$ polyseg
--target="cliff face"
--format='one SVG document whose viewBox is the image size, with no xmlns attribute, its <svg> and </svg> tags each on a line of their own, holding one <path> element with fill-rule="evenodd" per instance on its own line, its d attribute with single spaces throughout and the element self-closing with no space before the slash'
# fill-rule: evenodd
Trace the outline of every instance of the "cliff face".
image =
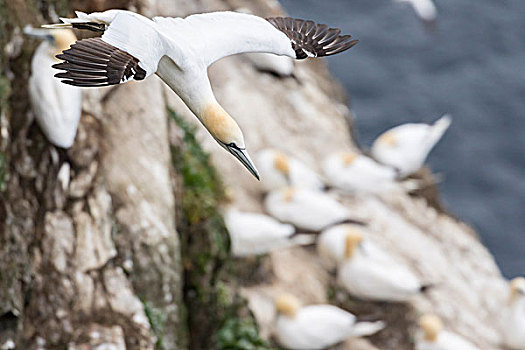
<svg viewBox="0 0 525 350">
<path fill-rule="evenodd" d="M 192 293 L 183 296 L 183 264 L 187 283 L 192 259 L 181 264 L 179 241 L 175 225 L 175 210 L 181 189 L 172 168 L 170 145 L 180 143 L 177 125 L 167 123 L 166 104 L 190 123 L 198 123 L 178 98 L 157 78 L 101 90 L 85 90 L 82 120 L 75 144 L 66 154 L 72 165 L 71 183 L 65 190 L 57 180 L 61 156 L 43 140 L 41 133 L 25 116 L 30 114 L 21 101 L 26 98 L 27 62 L 32 48 L 21 50 L 20 37 L 14 28 L 28 22 L 49 21 L 45 7 L 34 9 L 13 2 L 8 9 L 18 14 L 4 43 L 20 49 L 3 66 L 14 70 L 9 100 L 2 105 L 2 156 L 7 158 L 8 176 L 0 196 L 0 344 L 11 338 L 24 349 L 69 345 L 73 350 L 104 343 L 113 344 L 117 349 L 184 348 L 187 340 L 183 305 L 199 305 L 186 311 L 198 323 L 198 313 L 218 296 L 204 291 L 205 298 L 192 299 Z M 410 349 L 415 320 L 421 312 L 432 311 L 443 317 L 447 326 L 487 350 L 499 349 L 493 317 L 508 293 L 491 255 L 469 227 L 432 208 L 423 199 L 400 194 L 378 197 L 361 195 L 340 197 L 356 217 L 367 221 L 374 234 L 371 239 L 411 266 L 423 280 L 436 287 L 407 306 L 359 302 L 345 296 L 334 286 L 333 277 L 321 268 L 312 249 L 296 248 L 273 253 L 261 262 L 255 281 L 229 275 L 230 287 L 239 283 L 260 326 L 262 336 L 269 336 L 273 317 L 272 299 L 278 292 L 291 292 L 307 303 L 331 302 L 345 307 L 365 317 L 386 320 L 389 328 L 368 340 L 350 340 L 345 348 Z M 296 79 L 280 79 L 256 71 L 245 57 L 237 56 L 218 61 L 208 71 L 218 100 L 242 127 L 250 154 L 267 147 L 275 147 L 292 154 L 317 170 L 326 153 L 355 148 L 350 137 L 351 114 L 345 105 L 344 94 L 330 76 L 322 60 L 296 62 Z M 232 190 L 238 209 L 262 212 L 262 188 L 242 166 L 222 150 L 200 125 L 196 137 L 209 152 L 225 184 Z M 238 0 L 150 0 L 118 4 L 136 9 L 147 15 L 184 16 L 194 12 L 246 8 L 263 17 L 282 13 L 275 0 L 242 1 Z M 201 277 L 192 280 L 196 285 L 217 287 L 215 272 L 221 268 L 220 243 L 209 239 L 207 234 L 188 244 L 188 233 L 200 234 L 189 229 L 180 233 L 191 251 L 200 244 L 211 256 L 212 262 L 204 262 Z M 91 11 L 104 9 L 105 1 L 70 3 L 71 8 Z M 197 349 L 195 328 L 190 325 L 190 343 Z M 3 70 L 3 81 L 13 75 Z M 212 231 L 204 222 L 202 232 Z M 346 54 L 351 62 L 351 51 Z"/>
<path fill-rule="evenodd" d="M 401 194 L 379 197 L 360 195 L 339 198 L 351 209 L 354 216 L 368 222 L 374 234 L 371 239 L 414 269 L 422 280 L 436 285 L 426 295 L 416 298 L 408 307 L 360 302 L 346 297 L 333 288 L 333 277 L 320 268 L 315 253 L 309 249 L 297 248 L 273 253 L 267 262 L 271 268 L 271 274 L 255 285 L 246 286 L 243 291 L 262 326 L 262 334 L 268 334 L 273 316 L 271 300 L 277 293 L 287 291 L 300 296 L 304 303 L 333 302 L 346 307 L 364 316 L 387 320 L 389 328 L 371 339 L 380 349 L 398 349 L 411 348 L 411 341 L 417 317 L 424 312 L 434 312 L 442 316 L 447 327 L 463 335 L 483 349 L 499 349 L 495 315 L 507 296 L 507 289 L 493 258 L 470 227 L 428 205 L 424 199 Z M 248 61 L 240 56 L 218 61 L 210 70 L 212 85 L 219 100 L 240 125 L 245 135 L 248 149 L 252 154 L 268 146 L 281 149 L 300 159 L 318 171 L 326 153 L 353 148 L 348 122 L 351 116 L 339 86 L 330 78 L 323 61 L 296 62 L 296 73 L 301 83 L 292 79 L 282 80 L 255 71 Z M 235 162 L 201 129 L 201 139 L 210 152 L 225 182 L 235 193 L 235 205 L 244 210 L 263 211 L 261 204 L 262 190 L 247 171 Z M 233 8 L 247 7 L 263 17 L 278 12 L 275 1 L 238 1 L 210 2 L 199 9 L 207 11 L 224 8 L 225 4 Z M 185 110 L 171 93 L 168 98 L 178 110 Z M 355 341 L 350 341 L 347 348 L 357 348 Z M 350 63 L 352 51 L 345 53 Z M 358 341 L 359 346 L 364 346 L 365 341 Z M 351 50 L 358 50 L 363 42 Z"/>
</svg>

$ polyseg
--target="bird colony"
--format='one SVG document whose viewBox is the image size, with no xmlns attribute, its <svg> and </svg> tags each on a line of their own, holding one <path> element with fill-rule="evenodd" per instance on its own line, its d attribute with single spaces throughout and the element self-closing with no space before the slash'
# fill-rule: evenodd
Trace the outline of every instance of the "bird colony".
<svg viewBox="0 0 525 350">
<path fill-rule="evenodd" d="M 60 24 L 46 25 L 45 29 L 25 28 L 26 35 L 44 40 L 33 56 L 29 88 L 34 115 L 47 139 L 58 148 L 68 148 L 73 144 L 81 113 L 81 88 L 109 86 L 144 79 L 155 73 L 179 96 L 221 147 L 236 158 L 259 182 L 265 195 L 264 208 L 267 214 L 249 212 L 230 206 L 225 209 L 224 217 L 231 239 L 232 255 L 242 258 L 257 256 L 294 246 L 315 246 L 321 266 L 334 274 L 334 281 L 350 295 L 360 300 L 379 302 L 404 303 L 431 288 L 440 288 L 431 281 L 423 281 L 407 266 L 370 240 L 374 233 L 366 223 L 354 217 L 339 199 L 359 193 L 376 195 L 417 190 L 423 185 L 409 176 L 422 167 L 427 157 L 449 127 L 452 119 L 447 114 L 431 125 L 413 123 L 395 126 L 378 137 L 367 154 L 343 148 L 321 159 L 323 173 L 319 174 L 296 158 L 277 149 L 265 149 L 258 152 L 254 162 L 249 155 L 242 130 L 215 98 L 207 76 L 207 67 L 223 57 L 244 52 L 256 68 L 283 77 L 293 77 L 293 60 L 328 56 L 346 51 L 358 42 L 338 29 L 308 21 L 285 17 L 261 18 L 245 12 L 218 12 L 194 15 L 184 18 L 157 17 L 150 19 L 129 11 L 110 10 L 105 12 L 88 14 L 77 12 L 77 18 L 63 18 Z M 325 349 L 353 337 L 369 336 L 390 326 L 382 321 L 359 322 L 353 314 L 333 305 L 302 305 L 296 296 L 285 293 L 275 298 L 274 340 L 285 349 Z M 509 284 L 509 296 L 499 319 L 502 343 L 510 349 L 525 349 L 525 279 L 517 278 Z M 421 316 L 418 333 L 414 335 L 416 350 L 457 350 L 478 349 L 470 341 L 452 332 L 437 315 L 430 314 Z M 433 21 L 436 16 L 432 1 L 408 1 L 425 21 Z M 101 37 L 77 40 L 71 29 L 88 30 L 102 33 Z M 69 175 L 65 166 L 61 176 L 66 187 Z"/>
</svg>

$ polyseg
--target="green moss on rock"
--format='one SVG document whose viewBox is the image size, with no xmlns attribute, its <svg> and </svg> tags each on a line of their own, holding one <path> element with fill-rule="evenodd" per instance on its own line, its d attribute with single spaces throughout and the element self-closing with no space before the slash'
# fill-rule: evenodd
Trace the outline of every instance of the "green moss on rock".
<svg viewBox="0 0 525 350">
<path fill-rule="evenodd" d="M 189 331 L 190 349 L 251 349 L 258 350 L 269 349 L 267 345 L 259 336 L 255 321 L 248 311 L 246 303 L 239 297 L 234 283 L 235 277 L 231 275 L 231 264 L 229 236 L 219 209 L 225 198 L 224 187 L 219 175 L 211 163 L 210 156 L 201 147 L 195 136 L 195 128 L 170 109 L 168 115 L 176 124 L 183 134 L 180 144 L 172 145 L 172 161 L 181 187 L 177 193 L 177 228 L 180 235 L 184 273 L 184 296 Z"/>
</svg>

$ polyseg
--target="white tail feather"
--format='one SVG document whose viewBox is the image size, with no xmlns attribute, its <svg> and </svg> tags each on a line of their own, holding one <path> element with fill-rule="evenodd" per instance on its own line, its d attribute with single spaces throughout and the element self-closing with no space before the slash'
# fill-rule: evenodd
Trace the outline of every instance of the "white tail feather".
<svg viewBox="0 0 525 350">
<path fill-rule="evenodd" d="M 293 245 L 307 245 L 315 243 L 316 239 L 316 236 L 312 234 L 297 234 L 290 239 L 290 243 Z"/>
<path fill-rule="evenodd" d="M 413 179 L 409 179 L 405 180 L 400 183 L 404 190 L 408 192 L 415 191 L 423 188 L 426 186 L 423 180 Z"/>
<path fill-rule="evenodd" d="M 350 335 L 352 337 L 358 337 L 369 336 L 374 334 L 380 331 L 385 328 L 385 323 L 382 321 L 377 321 L 375 322 L 359 322 L 354 325 L 351 330 Z"/>
</svg>

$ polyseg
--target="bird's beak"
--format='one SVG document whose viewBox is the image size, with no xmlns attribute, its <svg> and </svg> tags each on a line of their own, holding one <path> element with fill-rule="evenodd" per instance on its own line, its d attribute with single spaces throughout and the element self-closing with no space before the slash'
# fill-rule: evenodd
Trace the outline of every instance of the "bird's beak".
<svg viewBox="0 0 525 350">
<path fill-rule="evenodd" d="M 49 30 L 33 28 L 32 26 L 28 25 L 26 26 L 25 26 L 23 31 L 25 35 L 36 38 L 42 40 L 46 40 L 53 41 L 54 39 Z"/>
<path fill-rule="evenodd" d="M 257 170 L 255 166 L 249 156 L 247 151 L 244 149 L 228 145 L 225 145 L 225 148 L 241 162 L 249 171 L 256 179 L 260 181 L 260 178 Z"/>
</svg>

